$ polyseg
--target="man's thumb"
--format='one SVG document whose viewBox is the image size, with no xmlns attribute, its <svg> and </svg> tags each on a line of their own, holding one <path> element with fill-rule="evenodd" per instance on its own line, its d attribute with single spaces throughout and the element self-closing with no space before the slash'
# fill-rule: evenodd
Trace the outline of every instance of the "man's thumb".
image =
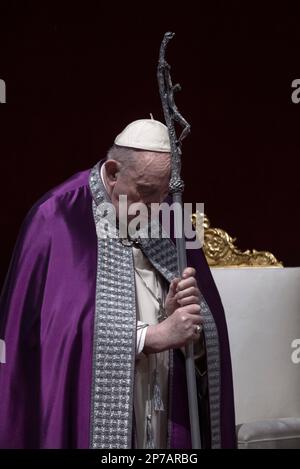
<svg viewBox="0 0 300 469">
<path fill-rule="evenodd" d="M 172 280 L 170 286 L 170 291 L 175 297 L 176 291 L 176 289 L 178 284 L 180 280 L 179 278 L 176 278 Z"/>
</svg>

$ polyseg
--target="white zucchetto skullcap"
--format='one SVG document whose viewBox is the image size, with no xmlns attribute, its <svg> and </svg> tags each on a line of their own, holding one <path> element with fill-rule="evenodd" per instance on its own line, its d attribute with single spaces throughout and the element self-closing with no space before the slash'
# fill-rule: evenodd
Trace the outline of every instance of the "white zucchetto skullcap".
<svg viewBox="0 0 300 469">
<path fill-rule="evenodd" d="M 141 119 L 134 121 L 128 125 L 126 127 L 115 139 L 114 143 L 119 146 L 131 147 L 134 148 L 157 152 L 171 152 L 168 128 L 162 122 L 152 119 Z"/>
</svg>

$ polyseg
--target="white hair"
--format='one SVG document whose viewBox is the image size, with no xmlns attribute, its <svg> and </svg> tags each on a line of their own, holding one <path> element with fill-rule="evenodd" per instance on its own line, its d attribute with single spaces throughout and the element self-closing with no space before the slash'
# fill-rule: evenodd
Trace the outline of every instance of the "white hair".
<svg viewBox="0 0 300 469">
<path fill-rule="evenodd" d="M 113 144 L 113 146 L 109 149 L 107 153 L 106 160 L 113 160 L 117 161 L 122 164 L 121 165 L 121 170 L 124 169 L 128 169 L 129 167 L 133 167 L 136 162 L 136 160 L 138 153 L 144 151 L 128 147 L 120 146 Z"/>
</svg>

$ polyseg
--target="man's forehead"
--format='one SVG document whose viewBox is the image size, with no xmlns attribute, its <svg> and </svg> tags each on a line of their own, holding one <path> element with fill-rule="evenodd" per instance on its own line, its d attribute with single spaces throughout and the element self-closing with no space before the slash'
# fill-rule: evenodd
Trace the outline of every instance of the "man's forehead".
<svg viewBox="0 0 300 469">
<path fill-rule="evenodd" d="M 159 188 L 160 187 L 168 183 L 170 174 L 168 172 L 162 173 L 163 172 L 158 172 L 158 173 L 150 171 L 151 172 L 146 172 L 142 173 L 135 178 L 136 183 L 140 186 L 151 187 L 155 186 Z"/>
<path fill-rule="evenodd" d="M 170 155 L 166 154 L 157 154 L 153 152 L 148 152 L 140 155 L 136 160 L 135 169 L 140 178 L 145 177 L 158 176 L 163 176 L 167 175 L 170 169 Z"/>
</svg>

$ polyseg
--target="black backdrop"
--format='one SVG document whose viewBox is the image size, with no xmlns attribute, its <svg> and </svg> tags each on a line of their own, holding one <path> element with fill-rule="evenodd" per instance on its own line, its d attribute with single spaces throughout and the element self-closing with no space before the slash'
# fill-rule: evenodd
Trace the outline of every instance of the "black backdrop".
<svg viewBox="0 0 300 469">
<path fill-rule="evenodd" d="M 185 142 L 183 175 L 186 182 L 185 201 L 204 202 L 206 211 L 214 226 L 220 226 L 236 237 L 240 247 L 271 251 L 287 266 L 300 266 L 298 206 L 299 187 L 297 166 L 300 148 L 299 129 L 300 106 L 291 101 L 291 82 L 300 76 L 300 16 L 283 12 L 262 12 L 259 8 L 249 11 L 246 6 L 228 11 L 222 4 L 210 11 L 196 11 L 196 2 L 174 3 L 169 12 L 154 3 L 112 3 L 105 9 L 100 1 L 97 8 L 63 3 L 56 9 L 30 3 L 11 1 L 8 8 L 1 2 L 0 29 L 0 78 L 7 82 L 7 104 L 0 105 L 1 239 L 1 262 L 0 285 L 4 277 L 21 222 L 29 208 L 42 194 L 74 173 L 91 166 L 104 155 L 116 134 L 131 120 L 148 117 L 151 111 L 156 119 L 163 119 L 156 80 L 156 69 L 159 46 L 165 30 L 175 31 L 176 36 L 170 44 L 168 56 L 174 80 L 182 84 L 182 92 L 177 95 L 177 104 L 192 126 L 192 133 Z"/>
</svg>

